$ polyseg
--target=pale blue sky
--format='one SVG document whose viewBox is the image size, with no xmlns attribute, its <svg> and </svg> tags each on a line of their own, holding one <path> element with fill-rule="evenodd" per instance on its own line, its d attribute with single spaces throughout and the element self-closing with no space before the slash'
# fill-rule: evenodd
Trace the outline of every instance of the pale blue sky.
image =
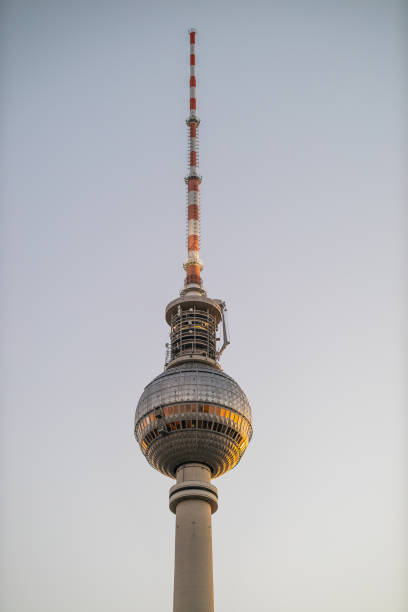
<svg viewBox="0 0 408 612">
<path fill-rule="evenodd" d="M 254 410 L 254 438 L 240 466 L 217 481 L 221 505 L 213 520 L 216 611 L 248 612 L 404 612 L 404 461 L 402 332 L 403 328 L 403 117 L 405 106 L 402 4 L 393 1 L 295 2 L 170 2 L 11 0 L 4 3 L 2 26 L 2 266 L 3 304 L 2 571 L 1 607 L 4 612 L 155 612 L 172 609 L 174 518 L 166 506 L 171 481 L 152 470 L 143 458 L 132 435 L 134 409 L 145 384 L 162 370 L 168 331 L 163 315 L 166 303 L 176 297 L 183 281 L 182 263 L 185 257 L 185 187 L 188 62 L 187 28 L 198 28 L 198 106 L 201 119 L 202 231 L 203 278 L 209 295 L 228 301 L 231 341 L 222 365 L 245 389 Z"/>
</svg>

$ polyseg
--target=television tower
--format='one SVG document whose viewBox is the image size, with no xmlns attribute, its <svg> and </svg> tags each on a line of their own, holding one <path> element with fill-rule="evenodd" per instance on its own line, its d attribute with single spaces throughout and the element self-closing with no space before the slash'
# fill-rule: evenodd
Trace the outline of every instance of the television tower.
<svg viewBox="0 0 408 612">
<path fill-rule="evenodd" d="M 218 491 L 210 481 L 236 466 L 246 449 L 252 435 L 251 409 L 246 396 L 237 383 L 220 368 L 219 357 L 229 343 L 225 319 L 225 301 L 208 298 L 200 277 L 203 266 L 199 256 L 200 219 L 199 208 L 199 189 L 201 178 L 198 173 L 198 132 L 200 121 L 197 114 L 196 79 L 196 29 L 189 30 L 190 47 L 190 113 L 186 122 L 188 127 L 188 173 L 185 179 L 187 190 L 188 253 L 184 266 L 186 278 L 179 297 L 168 304 L 165 313 L 166 320 L 170 327 L 170 335 L 164 371 L 145 387 L 137 406 L 135 420 L 135 436 L 146 459 L 155 469 L 177 481 L 170 489 L 169 505 L 176 518 L 174 585 L 173 612 L 214 612 L 213 583 L 211 515 L 218 509 Z M 222 329 L 222 344 L 217 335 L 219 325 Z"/>
</svg>

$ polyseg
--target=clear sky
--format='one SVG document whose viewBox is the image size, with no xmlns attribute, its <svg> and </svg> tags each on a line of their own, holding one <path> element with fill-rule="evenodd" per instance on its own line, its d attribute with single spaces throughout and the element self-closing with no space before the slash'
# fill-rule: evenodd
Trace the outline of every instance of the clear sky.
<svg viewBox="0 0 408 612">
<path fill-rule="evenodd" d="M 172 609 L 174 517 L 167 508 L 170 481 L 147 465 L 132 435 L 135 405 L 145 385 L 162 370 L 168 333 L 163 309 L 182 287 L 185 252 L 185 193 L 188 62 L 187 28 L 198 28 L 198 106 L 201 119 L 202 233 L 203 278 L 209 295 L 227 300 L 232 342 L 223 359 L 223 368 L 243 386 L 253 407 L 254 437 L 240 466 L 217 481 L 221 505 L 213 520 L 216 610 L 241 612 L 405 612 L 404 575 L 404 464 L 402 324 L 403 320 L 403 117 L 405 106 L 402 3 L 391 0 L 206 2 L 5 0 L 2 18 L 2 345 L 2 611 L 7 612 L 159 612 Z"/>
</svg>

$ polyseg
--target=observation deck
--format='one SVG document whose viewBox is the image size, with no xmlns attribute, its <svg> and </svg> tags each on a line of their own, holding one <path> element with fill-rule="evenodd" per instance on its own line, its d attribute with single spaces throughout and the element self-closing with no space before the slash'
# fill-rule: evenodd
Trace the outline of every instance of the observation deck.
<svg viewBox="0 0 408 612">
<path fill-rule="evenodd" d="M 137 406 L 135 422 L 135 436 L 146 459 L 153 467 L 164 474 L 174 478 L 178 467 L 186 463 L 199 462 L 209 467 L 213 478 L 221 475 L 236 465 L 245 451 L 252 435 L 252 420 L 250 406 L 245 394 L 239 386 L 230 376 L 212 366 L 195 361 L 176 365 L 166 370 L 146 386 Z"/>
</svg>

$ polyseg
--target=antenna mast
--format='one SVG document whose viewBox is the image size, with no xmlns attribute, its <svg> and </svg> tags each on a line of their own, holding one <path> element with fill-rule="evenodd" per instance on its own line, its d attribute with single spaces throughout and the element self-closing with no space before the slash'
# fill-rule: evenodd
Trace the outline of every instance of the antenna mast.
<svg viewBox="0 0 408 612">
<path fill-rule="evenodd" d="M 199 186 L 202 179 L 198 172 L 198 129 L 200 121 L 197 114 L 196 79 L 196 29 L 189 29 L 190 47 L 190 114 L 186 121 L 188 128 L 188 175 L 184 178 L 187 185 L 187 244 L 188 254 L 187 259 L 183 266 L 186 272 L 183 294 L 193 292 L 204 294 L 206 293 L 202 287 L 201 272 L 203 265 L 199 257 L 200 220 L 199 201 Z"/>
</svg>

